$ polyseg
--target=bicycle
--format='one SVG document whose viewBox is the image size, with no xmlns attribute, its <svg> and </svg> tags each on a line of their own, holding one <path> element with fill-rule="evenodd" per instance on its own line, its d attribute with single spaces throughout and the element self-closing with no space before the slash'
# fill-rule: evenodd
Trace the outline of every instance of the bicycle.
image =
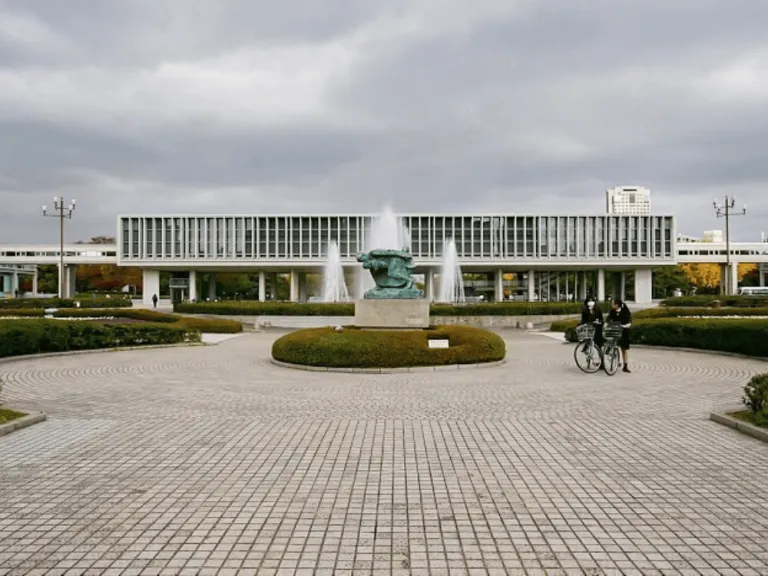
<svg viewBox="0 0 768 576">
<path fill-rule="evenodd" d="M 585 324 L 578 326 L 576 330 L 578 342 L 574 350 L 574 358 L 577 365 L 584 373 L 594 373 L 598 371 L 603 363 L 603 353 L 600 347 L 595 344 L 594 340 L 596 329 L 595 323 L 589 324 Z M 586 365 L 581 364 L 582 359 Z"/>
<path fill-rule="evenodd" d="M 609 322 L 604 329 L 604 343 L 602 352 L 603 362 L 603 368 L 607 375 L 615 375 L 618 369 L 620 361 L 620 353 L 618 344 L 623 332 L 623 328 L 621 324 L 617 322 Z"/>
</svg>

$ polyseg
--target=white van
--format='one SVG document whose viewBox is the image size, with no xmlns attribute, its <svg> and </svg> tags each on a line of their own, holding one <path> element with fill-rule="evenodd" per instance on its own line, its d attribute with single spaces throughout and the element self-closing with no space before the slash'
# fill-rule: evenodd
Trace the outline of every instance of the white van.
<svg viewBox="0 0 768 576">
<path fill-rule="evenodd" d="M 744 296 L 768 296 L 768 287 L 743 287 L 739 289 L 739 295 Z"/>
</svg>

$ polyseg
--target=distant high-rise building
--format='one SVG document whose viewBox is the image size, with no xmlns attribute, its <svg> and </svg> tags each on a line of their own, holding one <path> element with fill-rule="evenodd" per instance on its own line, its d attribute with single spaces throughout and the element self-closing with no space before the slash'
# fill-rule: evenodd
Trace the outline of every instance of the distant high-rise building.
<svg viewBox="0 0 768 576">
<path fill-rule="evenodd" d="M 636 187 L 616 187 L 606 190 L 606 210 L 608 214 L 621 215 L 648 215 L 651 213 L 650 190 L 646 188 Z"/>
</svg>

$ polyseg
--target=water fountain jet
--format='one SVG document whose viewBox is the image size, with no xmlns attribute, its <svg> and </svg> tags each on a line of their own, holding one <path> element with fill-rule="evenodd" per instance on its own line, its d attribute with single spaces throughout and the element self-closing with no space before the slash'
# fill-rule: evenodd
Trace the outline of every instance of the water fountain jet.
<svg viewBox="0 0 768 576">
<path fill-rule="evenodd" d="M 440 285 L 437 299 L 439 302 L 456 303 L 462 303 L 466 302 L 462 273 L 459 263 L 458 255 L 455 241 L 451 239 L 444 245 L 444 253 L 440 276 Z"/>
<path fill-rule="evenodd" d="M 349 301 L 349 293 L 346 285 L 339 246 L 336 241 L 330 241 L 328 248 L 328 252 L 323 273 L 323 285 L 321 298 L 322 302 L 344 302 Z"/>
</svg>

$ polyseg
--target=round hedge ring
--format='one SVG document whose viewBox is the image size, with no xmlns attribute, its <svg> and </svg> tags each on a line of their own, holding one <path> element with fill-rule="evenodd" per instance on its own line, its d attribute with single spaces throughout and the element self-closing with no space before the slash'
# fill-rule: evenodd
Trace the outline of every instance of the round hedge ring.
<svg viewBox="0 0 768 576">
<path fill-rule="evenodd" d="M 438 326 L 423 330 L 366 330 L 347 326 L 340 330 L 336 327 L 329 327 L 297 330 L 283 336 L 274 342 L 271 356 L 280 363 L 317 367 L 354 369 L 399 368 L 491 363 L 503 361 L 506 351 L 504 340 L 496 334 L 483 329 L 465 326 Z M 430 347 L 430 340 L 448 340 L 448 347 Z"/>
</svg>

